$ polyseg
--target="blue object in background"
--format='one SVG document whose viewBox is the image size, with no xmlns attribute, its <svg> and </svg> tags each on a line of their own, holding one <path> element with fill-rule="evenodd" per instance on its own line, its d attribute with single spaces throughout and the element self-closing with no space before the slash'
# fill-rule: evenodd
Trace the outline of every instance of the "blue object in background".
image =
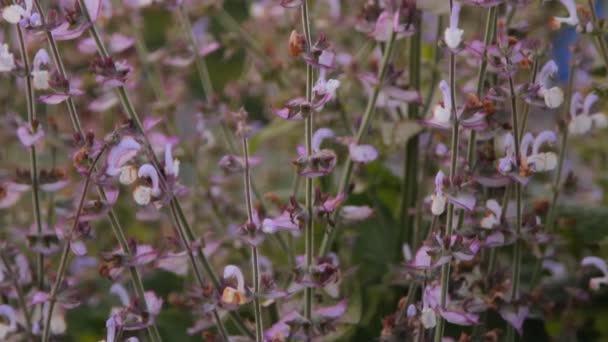
<svg viewBox="0 0 608 342">
<path fill-rule="evenodd" d="M 578 35 L 574 27 L 568 26 L 563 26 L 556 35 L 553 42 L 553 58 L 557 64 L 559 69 L 557 77 L 559 81 L 567 82 L 569 75 L 569 63 L 571 55 L 569 48 L 575 41 Z M 604 17 L 605 0 L 597 0 L 595 6 L 599 17 Z"/>
</svg>

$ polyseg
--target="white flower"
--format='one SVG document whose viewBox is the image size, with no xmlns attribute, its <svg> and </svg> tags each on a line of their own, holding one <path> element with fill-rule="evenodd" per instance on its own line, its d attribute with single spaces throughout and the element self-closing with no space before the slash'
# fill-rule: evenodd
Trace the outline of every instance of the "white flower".
<svg viewBox="0 0 608 342">
<path fill-rule="evenodd" d="M 553 87 L 549 89 L 545 89 L 543 92 L 544 100 L 547 107 L 552 109 L 557 108 L 563 103 L 564 97 L 563 91 L 558 87 Z"/>
<path fill-rule="evenodd" d="M 577 6 L 574 0 L 559 0 L 566 8 L 568 12 L 569 16 L 567 17 L 554 17 L 553 19 L 558 27 L 562 24 L 566 24 L 571 26 L 575 26 L 579 24 L 579 20 L 577 12 Z"/>
<path fill-rule="evenodd" d="M 425 121 L 433 126 L 446 128 L 449 127 L 451 121 L 452 115 L 452 101 L 450 91 L 450 87 L 446 81 L 442 80 L 439 85 L 440 90 L 442 94 L 442 104 L 438 104 L 434 107 L 433 112 L 431 119 Z"/>
<path fill-rule="evenodd" d="M 589 116 L 585 115 L 579 115 L 571 119 L 569 123 L 568 128 L 569 132 L 574 135 L 583 135 L 591 130 L 593 122 Z"/>
<path fill-rule="evenodd" d="M 502 215 L 502 208 L 495 199 L 491 199 L 486 202 L 486 208 L 489 210 L 485 217 L 482 218 L 480 224 L 482 228 L 491 229 L 495 226 L 500 223 L 500 219 Z"/>
<path fill-rule="evenodd" d="M 119 177 L 119 181 L 120 183 L 125 185 L 129 185 L 133 183 L 137 180 L 138 175 L 138 171 L 136 167 L 132 165 L 128 165 L 121 168 L 121 172 Z"/>
<path fill-rule="evenodd" d="M 327 103 L 332 101 L 336 98 L 337 90 L 340 85 L 340 81 L 335 79 L 330 79 L 326 81 L 324 77 L 320 77 L 313 87 L 313 93 L 321 98 L 316 105 L 320 109 Z"/>
<path fill-rule="evenodd" d="M 172 148 L 171 144 L 166 144 L 165 147 L 165 165 L 164 169 L 167 176 L 171 175 L 177 178 L 179 174 L 179 168 L 180 162 L 178 159 L 174 159 L 172 153 Z"/>
<path fill-rule="evenodd" d="M 523 136 L 521 147 L 522 162 L 525 162 L 533 172 L 538 172 L 550 171 L 556 168 L 558 160 L 557 155 L 553 152 L 540 152 L 541 146 L 547 143 L 553 143 L 558 139 L 553 131 L 543 131 L 534 138 L 530 132 Z M 532 154 L 528 155 L 527 152 L 531 144 L 533 144 L 532 149 Z"/>
<path fill-rule="evenodd" d="M 568 126 L 569 132 L 574 135 L 583 135 L 589 132 L 594 126 L 601 129 L 608 126 L 608 120 L 604 113 L 595 113 L 591 114 L 591 109 L 593 105 L 599 98 L 595 93 L 590 93 L 583 99 L 582 95 L 578 92 L 573 95 L 570 111 L 571 119 Z M 578 112 L 582 108 L 581 114 Z"/>
<path fill-rule="evenodd" d="M 26 12 L 26 10 L 22 7 L 18 5 L 11 5 L 4 8 L 2 15 L 4 19 L 8 22 L 12 24 L 18 24 L 23 16 L 25 16 Z"/>
<path fill-rule="evenodd" d="M 35 89 L 41 90 L 48 89 L 49 87 L 49 75 L 48 71 L 44 70 L 34 70 L 33 72 L 32 70 L 33 81 L 33 85 Z"/>
<path fill-rule="evenodd" d="M 435 193 L 431 195 L 431 212 L 435 215 L 441 215 L 445 210 L 446 205 L 447 201 L 447 197 L 443 193 L 443 184 L 444 174 L 440 169 L 437 174 L 435 180 Z"/>
<path fill-rule="evenodd" d="M 140 149 L 141 149 L 141 145 L 133 138 L 128 136 L 122 138 L 120 142 L 116 145 L 112 147 L 107 156 L 107 165 L 106 174 L 110 176 L 114 176 L 119 175 L 122 171 L 122 167 L 129 161 L 136 156 Z"/>
<path fill-rule="evenodd" d="M 47 69 L 50 63 L 50 58 L 48 54 L 45 49 L 40 49 L 36 54 L 34 58 L 32 74 L 33 78 L 33 84 L 35 89 L 49 89 L 49 73 Z"/>
<path fill-rule="evenodd" d="M 241 269 L 234 265 L 227 265 L 224 269 L 223 278 L 226 279 L 235 278 L 237 282 L 237 287 L 226 286 L 222 293 L 221 300 L 228 304 L 232 304 L 236 305 L 245 304 L 247 301 L 245 289 L 245 284 L 243 275 Z"/>
<path fill-rule="evenodd" d="M 152 190 L 149 186 L 140 185 L 135 188 L 135 189 L 133 193 L 133 197 L 135 201 L 138 205 L 144 206 L 149 204 L 151 200 L 152 194 Z"/>
<path fill-rule="evenodd" d="M 454 49 L 458 48 L 462 41 L 464 31 L 458 27 L 459 21 L 459 17 L 461 8 L 461 4 L 459 2 L 455 2 L 452 7 L 450 19 L 450 23 L 449 27 L 445 29 L 444 35 L 444 39 L 446 44 L 449 48 Z"/>
<path fill-rule="evenodd" d="M 424 307 L 421 314 L 421 322 L 424 328 L 426 329 L 430 329 L 435 327 L 437 322 L 436 319 L 436 315 L 434 311 L 429 307 Z"/>
<path fill-rule="evenodd" d="M 557 108 L 563 103 L 564 97 L 563 91 L 558 87 L 551 87 L 551 79 L 556 75 L 558 71 L 558 67 L 554 60 L 550 60 L 544 65 L 539 74 L 539 80 L 540 88 L 538 92 L 540 96 L 543 96 L 545 104 L 547 107 L 552 109 Z"/>
<path fill-rule="evenodd" d="M 12 24 L 16 24 L 29 25 L 36 27 L 41 25 L 41 19 L 39 13 L 32 13 L 33 5 L 33 0 L 25 0 L 25 8 L 21 6 L 17 5 L 12 5 L 5 7 L 2 13 L 2 17 L 8 22 Z M 22 22 L 23 19 L 26 22 Z"/>
<path fill-rule="evenodd" d="M 14 57 L 12 53 L 10 53 L 9 48 L 7 44 L 4 43 L 0 45 L 0 72 L 9 72 L 11 71 L 15 68 Z"/>
<path fill-rule="evenodd" d="M 161 190 L 159 184 L 159 176 L 154 167 L 150 164 L 143 164 L 139 169 L 137 175 L 141 178 L 146 178 L 150 180 L 152 186 L 144 185 L 138 185 L 133 193 L 133 197 L 137 204 L 142 205 L 146 205 L 150 203 L 152 197 L 157 197 L 161 195 Z"/>
</svg>

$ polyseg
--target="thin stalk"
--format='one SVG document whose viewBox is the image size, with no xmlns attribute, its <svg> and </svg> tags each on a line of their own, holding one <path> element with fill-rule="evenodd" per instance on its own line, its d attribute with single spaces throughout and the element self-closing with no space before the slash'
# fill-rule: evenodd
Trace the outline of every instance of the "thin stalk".
<svg viewBox="0 0 608 342">
<path fill-rule="evenodd" d="M 380 68 L 377 76 L 378 82 L 375 86 L 372 94 L 368 101 L 367 106 L 360 125 L 354 140 L 354 144 L 359 144 L 367 130 L 375 114 L 376 103 L 387 73 L 395 43 L 396 34 L 393 30 L 391 34 L 383 55 Z M 328 253 L 335 238 L 340 223 L 336 221 L 338 210 L 336 211 L 333 218 L 336 223 L 335 227 L 326 230 L 323 239 L 319 252 L 319 256 L 323 256 Z M 353 166 L 353 162 L 350 156 L 347 156 L 339 188 L 339 192 L 346 193 L 352 174 Z"/>
<path fill-rule="evenodd" d="M 34 90 L 32 82 L 31 69 L 29 58 L 27 54 L 27 49 L 23 30 L 20 25 L 17 25 L 17 29 L 20 51 L 24 66 L 25 72 L 26 95 L 28 123 L 32 129 L 38 125 L 34 97 Z M 36 148 L 33 144 L 30 148 L 30 169 L 32 188 L 32 197 L 34 221 L 38 236 L 42 235 L 42 219 L 40 203 L 40 197 Z M 38 252 L 36 260 L 36 276 L 38 289 L 44 291 L 44 255 Z M 41 129 L 39 126 L 35 129 Z"/>
<path fill-rule="evenodd" d="M 217 18 L 222 26 L 229 31 L 235 32 L 238 34 L 242 41 L 246 43 L 250 48 L 253 53 L 261 60 L 265 59 L 266 54 L 255 39 L 247 31 L 243 29 L 237 21 L 223 8 L 217 13 Z"/>
<path fill-rule="evenodd" d="M 184 7 L 181 3 L 176 10 L 177 17 L 188 40 L 195 57 L 195 62 L 198 74 L 204 93 L 206 99 L 208 103 L 212 100 L 214 92 L 206 62 L 204 57 L 199 55 L 199 46 L 196 38 L 192 30 L 192 26 L 189 17 Z"/>
<path fill-rule="evenodd" d="M 605 67 L 608 68 L 608 48 L 605 37 L 604 33 L 600 30 L 601 31 L 597 34 L 597 38 L 599 46 L 599 51 L 604 61 Z M 594 31 L 598 28 L 598 17 L 596 9 L 594 5 L 594 0 L 588 0 L 589 5 L 589 9 L 592 15 Z"/>
<path fill-rule="evenodd" d="M 313 263 L 314 245 L 314 223 L 313 202 L 314 198 L 313 187 L 313 179 L 309 177 L 305 177 L 305 208 L 307 215 L 305 229 L 305 262 L 306 270 L 309 271 Z M 302 25 L 306 42 L 306 50 L 310 52 L 312 38 L 311 31 L 309 9 L 310 5 L 308 0 L 302 2 L 301 18 L 302 16 Z M 304 132 L 306 149 L 306 154 L 309 158 L 313 153 L 312 146 L 312 140 L 314 121 L 314 110 L 309 110 L 305 119 L 305 128 Z M 306 287 L 305 290 L 304 316 L 306 320 L 311 321 L 312 317 L 313 297 L 313 287 Z M 312 64 L 306 63 L 306 101 L 310 104 L 312 101 L 313 73 Z"/>
<path fill-rule="evenodd" d="M 433 48 L 433 64 L 431 68 L 431 80 L 429 86 L 429 91 L 423 105 L 423 116 L 424 118 L 431 107 L 431 103 L 434 97 L 439 79 L 439 71 L 438 66 L 441 56 L 440 49 L 437 43 Z M 443 31 L 443 16 L 438 16 L 437 21 L 436 36 L 438 40 Z"/>
<path fill-rule="evenodd" d="M 55 281 L 51 289 L 49 299 L 50 300 L 47 313 L 42 316 L 46 318 L 43 327 L 42 341 L 45 342 L 49 341 L 51 329 L 51 321 L 55 304 L 57 299 L 56 297 L 63 280 L 69 259 L 71 242 L 69 236 L 75 231 L 78 226 L 80 218 L 91 181 L 91 176 L 98 162 L 105 151 L 105 146 L 99 153 L 93 161 L 87 172 L 84 185 L 77 209 L 72 227 L 70 231 L 66 232 L 66 237 L 59 264 Z"/>
<path fill-rule="evenodd" d="M 14 286 L 17 295 L 17 299 L 22 311 L 24 316 L 27 333 L 29 336 L 32 332 L 32 323 L 31 316 L 28 303 L 26 301 L 24 293 L 19 281 L 17 274 L 12 267 L 8 259 L 3 250 L 3 251 L 0 251 L 0 258 L 5 269 Z"/>
<path fill-rule="evenodd" d="M 515 225 L 516 225 L 515 234 L 516 238 L 514 246 L 513 259 L 513 267 L 511 280 L 512 284 L 510 301 L 518 301 L 520 294 L 521 273 L 522 251 L 523 245 L 520 237 L 522 225 L 522 184 L 516 181 L 515 186 L 516 214 Z M 521 154 L 520 153 L 520 136 L 522 132 L 519 131 L 517 103 L 517 99 L 514 84 L 513 78 L 510 74 L 508 78 L 511 103 L 511 116 L 514 140 L 517 170 L 519 170 Z M 511 326 L 509 325 L 507 333 L 508 338 L 507 339 L 511 341 L 515 339 L 515 335 Z M 511 63 L 507 59 L 507 63 Z"/>
<path fill-rule="evenodd" d="M 530 105 L 526 102 L 524 101 L 523 105 L 522 114 L 522 121 L 520 126 L 519 131 L 523 134 L 527 128 L 528 117 L 529 115 L 530 109 Z M 531 84 L 537 83 L 536 82 L 536 80 L 538 73 L 540 63 L 539 62 L 539 57 L 536 56 L 534 59 L 532 74 L 531 79 Z"/>
<path fill-rule="evenodd" d="M 554 181 L 552 188 L 552 197 L 550 206 L 547 215 L 546 226 L 550 230 L 554 230 L 556 211 L 556 207 L 560 193 L 560 188 L 562 175 L 563 165 L 564 164 L 569 136 L 569 131 L 567 125 L 563 125 L 561 130 L 562 132 L 562 138 L 559 158 Z M 568 118 L 574 86 L 574 82 L 575 64 L 573 60 L 570 69 L 566 101 L 563 108 L 565 112 L 564 119 Z"/>
<path fill-rule="evenodd" d="M 413 225 L 415 217 L 409 214 L 409 209 L 415 206 L 418 192 L 418 184 L 419 140 L 417 134 L 406 141 L 404 148 L 404 158 L 402 191 L 402 195 L 400 213 L 400 228 L 398 232 L 398 246 L 400 249 L 404 240 L 404 236 L 408 236 L 411 244 L 413 236 L 418 234 L 413 232 Z M 420 89 L 421 40 L 422 28 L 420 24 L 421 13 L 416 13 L 415 27 L 416 31 L 410 39 L 409 74 L 411 87 L 416 90 Z M 410 104 L 408 107 L 408 119 L 413 120 L 419 119 L 419 108 L 418 104 Z"/>
<path fill-rule="evenodd" d="M 454 53 L 450 52 L 450 58 L 449 73 L 451 106 L 453 122 L 451 138 L 451 157 L 449 174 L 451 183 L 456 175 L 456 171 L 458 156 L 459 134 L 459 121 L 456 114 L 456 76 L 455 71 L 456 57 Z M 447 263 L 441 267 L 441 290 L 440 304 L 443 309 L 447 300 L 450 274 L 450 263 Z M 454 216 L 454 205 L 449 203 L 447 208 L 446 227 L 445 237 L 452 236 Z M 435 330 L 434 341 L 439 342 L 443 339 L 445 321 L 441 316 L 437 316 L 438 320 Z M 452 3 L 450 0 L 450 10 L 452 7 Z"/>
<path fill-rule="evenodd" d="M 108 219 L 114 234 L 123 252 L 131 255 L 135 252 L 131 250 L 125 234 L 125 230 L 120 223 L 118 217 L 115 213 L 112 207 L 108 213 Z M 59 51 L 57 43 L 49 30 L 45 30 L 46 37 L 53 57 L 54 63 L 61 77 L 67 80 L 69 79 Z M 82 138 L 85 135 L 81 125 L 77 109 L 73 100 L 70 96 L 66 101 L 68 111 L 74 132 L 78 133 Z M 137 298 L 143 303 L 145 302 L 143 283 L 138 271 L 134 266 L 128 268 L 133 287 L 135 290 Z M 41 22 L 45 27 L 45 14 L 40 4 L 39 0 L 34 0 L 34 3 L 40 16 Z M 147 328 L 149 336 L 160 336 L 156 327 L 157 326 L 153 325 Z M 97 190 L 102 200 L 107 200 L 106 193 L 102 186 L 97 186 Z M 151 339 L 154 341 L 161 341 L 160 337 Z"/>
<path fill-rule="evenodd" d="M 160 177 L 160 182 L 163 189 L 168 190 L 167 181 L 162 170 L 161 165 L 152 148 L 150 143 L 145 134 L 142 122 L 132 103 L 124 86 L 118 86 L 117 91 L 122 106 L 128 117 L 133 123 L 143 139 L 144 145 L 149 154 L 152 163 Z M 178 216 L 173 218 L 182 224 L 177 227 L 183 230 L 183 234 L 187 237 L 188 241 L 187 246 L 196 239 L 194 232 L 187 219 L 179 202 L 174 195 L 170 201 L 170 205 L 175 209 L 170 212 Z M 221 291 L 221 284 L 217 275 L 203 251 L 200 247 L 196 251 L 202 266 L 217 291 Z M 100 35 L 94 22 L 91 21 L 87 10 L 83 12 L 90 24 L 89 31 L 96 44 L 99 55 L 105 58 L 111 57 L 110 56 Z M 239 329 L 248 336 L 253 337 L 253 333 L 248 329 L 240 316 L 235 312 L 231 310 L 230 315 Z M 82 8 L 86 8 L 86 4 L 84 0 L 79 0 L 79 4 Z"/>
<path fill-rule="evenodd" d="M 135 46 L 138 57 L 142 64 L 147 78 L 154 93 L 156 98 L 162 102 L 166 100 L 167 98 L 166 92 L 162 84 L 161 72 L 159 63 L 150 63 L 148 58 L 149 52 L 140 28 L 136 21 L 132 26 L 132 31 L 135 38 Z"/>
<path fill-rule="evenodd" d="M 263 342 L 263 320 L 260 299 L 260 273 L 258 257 L 258 249 L 255 245 L 251 245 L 251 254 L 253 282 L 254 288 L 253 301 L 254 311 L 256 330 L 255 329 L 256 342 Z M 247 137 L 242 137 L 242 146 L 244 158 L 244 180 L 245 196 L 247 211 L 248 224 L 253 224 L 253 208 L 251 190 L 251 181 L 249 159 L 249 149 Z"/>
<path fill-rule="evenodd" d="M 482 97 L 484 89 L 485 79 L 487 68 L 487 61 L 485 48 L 491 43 L 494 37 L 497 18 L 497 6 L 493 6 L 488 11 L 484 35 L 484 51 L 478 75 L 476 94 L 479 99 Z M 475 130 L 471 130 L 467 153 L 467 163 L 471 168 L 475 161 L 475 152 L 477 140 L 477 134 Z"/>
</svg>

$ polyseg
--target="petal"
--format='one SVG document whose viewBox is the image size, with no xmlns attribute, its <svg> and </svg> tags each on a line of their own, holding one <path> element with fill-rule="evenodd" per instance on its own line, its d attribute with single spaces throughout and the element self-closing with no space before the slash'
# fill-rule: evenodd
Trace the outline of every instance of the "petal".
<svg viewBox="0 0 608 342">
<path fill-rule="evenodd" d="M 332 306 L 323 307 L 315 309 L 314 311 L 314 315 L 329 319 L 337 319 L 344 315 L 346 311 L 347 307 L 347 301 L 343 300 Z"/>
<path fill-rule="evenodd" d="M 478 324 L 479 316 L 475 314 L 469 313 L 463 311 L 451 310 L 440 310 L 440 315 L 447 321 L 453 324 L 464 326 L 468 326 Z"/>
<path fill-rule="evenodd" d="M 17 135 L 22 145 L 26 147 L 29 147 L 38 143 L 45 135 L 44 131 L 43 131 L 42 127 L 38 126 L 36 133 L 32 133 L 31 125 L 27 124 L 27 125 L 20 126 L 17 130 Z"/>
<path fill-rule="evenodd" d="M 459 207 L 468 211 L 472 211 L 474 209 L 476 202 L 476 200 L 474 196 L 470 194 L 458 194 L 457 196 L 453 196 L 447 195 L 448 200 L 453 204 L 458 207 Z"/>
<path fill-rule="evenodd" d="M 18 24 L 23 16 L 25 15 L 25 9 L 20 6 L 16 5 L 12 5 L 5 7 L 2 13 L 3 18 L 8 22 L 12 24 Z"/>
<path fill-rule="evenodd" d="M 324 140 L 329 138 L 333 138 L 335 135 L 334 133 L 331 129 L 327 128 L 318 128 L 313 135 L 311 144 L 312 146 L 313 151 L 318 151 L 320 148 L 323 141 Z"/>
<path fill-rule="evenodd" d="M 517 308 L 510 306 L 503 306 L 499 311 L 499 313 L 503 319 L 516 329 L 516 330 L 521 336 L 522 332 L 523 324 L 525 320 L 529 313 L 529 308 L 526 306 L 520 306 Z"/>
<path fill-rule="evenodd" d="M 584 258 L 581 262 L 581 266 L 592 266 L 596 268 L 601 271 L 604 275 L 604 276 L 608 276 L 608 266 L 604 260 L 598 257 L 593 256 L 589 256 Z"/>
<path fill-rule="evenodd" d="M 376 149 L 371 145 L 361 145 L 349 144 L 349 153 L 352 160 L 356 162 L 364 163 L 368 163 L 373 161 L 378 158 L 378 153 Z"/>
<path fill-rule="evenodd" d="M 43 95 L 38 98 L 42 103 L 53 105 L 61 103 L 68 99 L 71 96 L 67 94 L 63 94 L 55 93 L 57 94 L 53 94 Z"/>
</svg>

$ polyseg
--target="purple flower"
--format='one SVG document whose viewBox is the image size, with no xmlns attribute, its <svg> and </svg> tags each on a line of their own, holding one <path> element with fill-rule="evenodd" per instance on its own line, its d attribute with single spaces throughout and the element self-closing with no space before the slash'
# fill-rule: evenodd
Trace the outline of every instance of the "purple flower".
<svg viewBox="0 0 608 342">
<path fill-rule="evenodd" d="M 449 27 L 445 29 L 444 35 L 444 39 L 447 46 L 451 49 L 455 49 L 459 47 L 462 41 L 462 37 L 465 32 L 457 26 L 459 26 L 459 18 L 460 14 L 461 6 L 460 2 L 455 1 L 452 7 L 450 17 L 450 22 Z"/>
<path fill-rule="evenodd" d="M 527 306 L 519 305 L 511 305 L 507 304 L 502 306 L 499 311 L 499 313 L 503 319 L 516 329 L 517 332 L 522 335 L 523 324 L 529 313 L 529 309 Z"/>
<path fill-rule="evenodd" d="M 241 269 L 234 265 L 227 265 L 224 269 L 223 277 L 225 281 L 228 280 L 235 280 L 235 286 L 229 285 L 224 287 L 221 297 L 221 301 L 226 304 L 233 305 L 241 305 L 245 304 L 249 302 L 248 294 L 248 288 L 246 291 L 244 278 Z"/>
<path fill-rule="evenodd" d="M 26 147 L 30 147 L 37 144 L 43 140 L 45 133 L 41 126 L 35 123 L 35 127 L 27 123 L 26 123 L 22 125 L 17 129 L 17 135 L 22 145 Z"/>
<path fill-rule="evenodd" d="M 608 119 L 605 114 L 600 112 L 591 114 L 591 109 L 594 104 L 600 97 L 594 93 L 590 93 L 583 99 L 582 95 L 577 92 L 572 96 L 570 112 L 570 120 L 568 127 L 569 132 L 574 135 L 584 135 L 590 131 L 594 127 L 601 129 L 608 127 Z"/>
<path fill-rule="evenodd" d="M 378 158 L 378 151 L 371 145 L 358 145 L 354 143 L 350 143 L 348 147 L 349 147 L 349 154 L 351 158 L 355 162 L 363 163 L 365 164 L 373 161 Z"/>
<path fill-rule="evenodd" d="M 33 70 L 31 71 L 32 77 L 33 85 L 35 89 L 44 90 L 49 88 L 49 73 L 48 69 L 51 62 L 50 58 L 48 54 L 45 49 L 40 49 L 36 54 L 34 58 L 33 65 Z"/>
<path fill-rule="evenodd" d="M 141 145 L 131 136 L 126 136 L 121 139 L 119 143 L 112 147 L 108 153 L 106 161 L 107 165 L 106 174 L 110 176 L 116 176 L 125 171 L 123 167 L 132 159 L 134 158 L 141 149 Z"/>
<path fill-rule="evenodd" d="M 368 206 L 359 206 L 348 205 L 340 207 L 340 216 L 345 223 L 353 223 L 363 221 L 369 218 L 374 214 L 374 210 Z"/>
<path fill-rule="evenodd" d="M 519 159 L 520 163 L 520 168 L 516 173 L 515 167 L 516 163 L 515 148 L 513 137 L 510 132 L 503 137 L 503 146 L 506 156 L 499 159 L 497 170 L 502 174 L 509 175 L 521 183 L 526 184 L 526 178 L 533 173 L 549 171 L 553 170 L 557 165 L 557 155 L 553 152 L 541 152 L 539 148 L 548 143 L 553 143 L 558 139 L 553 131 L 543 131 L 535 137 L 530 133 L 526 133 L 523 137 L 521 142 Z"/>
<path fill-rule="evenodd" d="M 100 0 L 84 0 L 90 21 L 90 22 L 85 18 L 84 13 L 80 12 L 84 9 L 72 12 L 75 14 L 70 21 L 65 21 L 50 31 L 55 39 L 60 41 L 65 40 L 70 40 L 78 38 L 90 27 L 91 23 L 94 23 L 99 17 L 101 11 L 102 1 Z"/>
<path fill-rule="evenodd" d="M 325 139 L 333 137 L 334 135 L 333 131 L 327 128 L 319 128 L 313 135 L 311 144 L 312 150 L 312 154 L 307 156 L 304 148 L 298 147 L 299 158 L 295 159 L 293 163 L 296 167 L 300 175 L 313 178 L 327 175 L 332 171 L 336 163 L 336 156 L 333 151 L 326 149 L 320 149 L 321 144 Z"/>
<path fill-rule="evenodd" d="M 0 307 L 0 316 L 5 319 L 0 320 L 0 340 L 4 340 L 12 333 L 16 331 L 18 327 L 17 323 L 17 319 L 15 311 L 12 307 L 6 304 L 2 304 Z"/>
<path fill-rule="evenodd" d="M 132 302 L 125 288 L 116 282 L 111 288 L 109 292 L 118 296 L 123 306 L 121 308 L 114 310 L 110 317 L 106 322 L 107 335 L 106 340 L 107 342 L 115 340 L 116 332 L 120 329 L 127 331 L 139 330 L 147 327 L 155 323 L 156 318 L 160 313 L 163 304 L 163 300 L 150 291 L 144 293 L 145 302 L 143 303 Z M 146 307 L 141 307 L 142 304 Z"/>
<path fill-rule="evenodd" d="M 608 266 L 604 260 L 594 256 L 588 256 L 583 259 L 580 266 L 591 266 L 596 268 L 602 273 L 602 277 L 594 277 L 589 280 L 589 287 L 593 290 L 598 290 L 601 284 L 608 285 Z"/>
<path fill-rule="evenodd" d="M 262 232 L 269 234 L 273 234 L 279 231 L 288 231 L 296 236 L 300 235 L 300 223 L 294 216 L 293 218 L 290 212 L 284 211 L 279 215 L 273 218 L 265 218 L 262 222 Z"/>
<path fill-rule="evenodd" d="M 552 77 L 555 77 L 558 71 L 558 66 L 553 60 L 549 60 L 543 67 L 538 75 L 540 88 L 538 91 L 538 95 L 542 96 L 547 107 L 552 109 L 557 108 L 563 103 L 564 97 L 563 91 L 558 87 L 550 87 Z"/>
<path fill-rule="evenodd" d="M 486 201 L 486 205 L 487 211 L 484 217 L 480 221 L 480 226 L 486 229 L 491 229 L 496 226 L 500 224 L 500 220 L 502 216 L 502 211 L 503 209 L 497 201 L 492 199 Z"/>
<path fill-rule="evenodd" d="M 5 209 L 13 206 L 21 198 L 22 194 L 30 189 L 29 185 L 18 184 L 10 181 L 0 181 L 0 209 Z"/>
</svg>

